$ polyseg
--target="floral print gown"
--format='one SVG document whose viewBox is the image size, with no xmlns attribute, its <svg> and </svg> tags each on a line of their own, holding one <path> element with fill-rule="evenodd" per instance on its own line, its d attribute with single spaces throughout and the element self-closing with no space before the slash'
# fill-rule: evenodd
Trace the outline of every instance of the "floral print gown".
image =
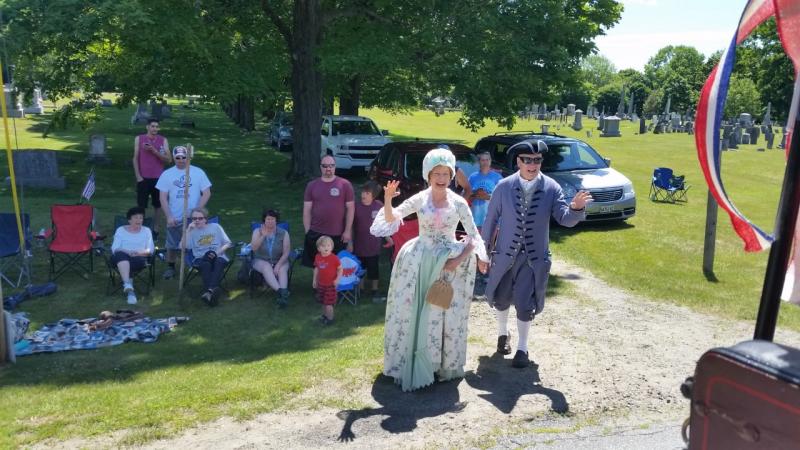
<svg viewBox="0 0 800 450">
<path fill-rule="evenodd" d="M 446 207 L 436 209 L 431 202 L 431 189 L 429 188 L 406 200 L 393 211 L 396 220 L 389 223 L 385 222 L 384 209 L 380 210 L 371 227 L 371 233 L 379 237 L 392 236 L 399 228 L 403 217 L 416 213 L 419 221 L 419 236 L 406 242 L 397 254 L 391 277 L 387 300 L 384 342 L 384 374 L 394 378 L 405 392 L 433 384 L 435 373 L 441 381 L 463 376 L 463 369 L 466 359 L 468 323 L 476 266 L 475 257 L 466 258 L 446 279 L 451 282 L 454 293 L 451 305 L 446 310 L 425 302 L 426 294 L 433 282 L 439 278 L 446 260 L 458 256 L 466 244 L 457 241 L 455 235 L 457 224 L 461 221 L 468 236 L 473 240 L 474 250 L 481 260 L 488 261 L 482 239 L 475 226 L 469 206 L 465 200 L 448 189 Z"/>
</svg>

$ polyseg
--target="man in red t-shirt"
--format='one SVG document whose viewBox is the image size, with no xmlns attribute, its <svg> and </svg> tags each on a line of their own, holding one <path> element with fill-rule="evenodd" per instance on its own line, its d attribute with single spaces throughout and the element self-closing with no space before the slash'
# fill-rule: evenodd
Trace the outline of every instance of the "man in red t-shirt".
<svg viewBox="0 0 800 450">
<path fill-rule="evenodd" d="M 155 186 L 164 169 L 164 165 L 173 162 L 167 139 L 159 134 L 160 126 L 158 119 L 150 118 L 147 123 L 147 133 L 137 136 L 134 143 L 133 165 L 136 181 L 137 205 L 146 210 L 149 197 L 154 210 L 152 225 L 152 231 L 157 234 L 159 227 L 161 205 L 159 191 Z"/>
<path fill-rule="evenodd" d="M 323 304 L 323 313 L 320 318 L 320 322 L 325 325 L 333 324 L 334 318 L 333 308 L 336 302 L 337 296 L 336 286 L 337 286 L 342 274 L 342 266 L 338 257 L 332 253 L 334 244 L 331 238 L 323 235 L 317 239 L 316 245 L 318 252 L 315 256 L 314 261 L 314 267 L 312 287 L 315 288 L 318 299 Z"/>
<path fill-rule="evenodd" d="M 345 248 L 352 238 L 352 227 L 355 211 L 354 191 L 350 182 L 340 177 L 335 176 L 335 159 L 329 155 L 325 155 L 321 161 L 321 177 L 308 183 L 304 193 L 303 216 L 303 223 L 305 234 L 303 257 L 303 265 L 313 267 L 314 256 L 317 252 L 316 240 L 321 236 L 326 235 L 332 239 L 334 244 L 333 251 L 335 253 Z"/>
</svg>

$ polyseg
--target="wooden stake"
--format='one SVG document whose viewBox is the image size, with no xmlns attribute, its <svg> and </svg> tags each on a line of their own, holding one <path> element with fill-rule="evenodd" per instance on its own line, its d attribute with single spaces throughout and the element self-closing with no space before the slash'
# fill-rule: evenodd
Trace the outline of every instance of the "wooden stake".
<svg viewBox="0 0 800 450">
<path fill-rule="evenodd" d="M 186 159 L 183 206 L 182 221 L 182 243 L 180 255 L 179 292 L 183 292 L 184 282 L 185 256 L 186 245 L 189 243 L 186 241 L 187 237 L 186 225 L 190 183 L 190 166 L 193 153 L 193 149 L 192 145 L 187 143 L 186 146 L 187 152 Z"/>
</svg>

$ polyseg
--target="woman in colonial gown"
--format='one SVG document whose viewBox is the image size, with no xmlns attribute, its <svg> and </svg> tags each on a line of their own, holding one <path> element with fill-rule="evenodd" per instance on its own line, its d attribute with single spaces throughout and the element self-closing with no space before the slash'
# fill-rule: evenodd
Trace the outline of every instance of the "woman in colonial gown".
<svg viewBox="0 0 800 450">
<path fill-rule="evenodd" d="M 386 185 L 384 206 L 373 222 L 370 233 L 379 237 L 391 236 L 398 230 L 404 217 L 416 212 L 419 223 L 419 236 L 406 242 L 398 253 L 392 272 L 387 300 L 384 343 L 384 374 L 394 378 L 405 392 L 432 384 L 437 379 L 441 381 L 463 377 L 467 343 L 469 313 L 476 270 L 475 254 L 483 261 L 488 262 L 483 241 L 475 226 L 470 209 L 466 201 L 447 187 L 455 174 L 455 157 L 449 149 L 439 148 L 429 151 L 423 160 L 423 175 L 429 184 L 428 188 L 409 198 L 396 208 L 392 208 L 392 200 L 397 190 L 398 182 L 390 182 Z M 449 308 L 443 309 L 425 302 L 427 290 L 441 276 L 452 282 L 453 298 Z M 456 239 L 456 227 L 461 221 L 467 236 L 460 241 Z"/>
</svg>

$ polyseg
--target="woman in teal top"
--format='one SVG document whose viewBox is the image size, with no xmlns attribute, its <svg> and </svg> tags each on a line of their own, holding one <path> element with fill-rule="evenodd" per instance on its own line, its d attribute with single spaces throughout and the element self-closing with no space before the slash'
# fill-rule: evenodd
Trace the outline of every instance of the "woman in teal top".
<svg viewBox="0 0 800 450">
<path fill-rule="evenodd" d="M 279 212 L 270 208 L 262 214 L 262 224 L 252 232 L 251 245 L 253 253 L 253 269 L 261 274 L 269 287 L 278 292 L 278 304 L 282 307 L 287 306 L 289 297 L 288 284 L 288 274 L 289 264 L 288 259 L 290 252 L 290 238 L 288 233 L 277 225 L 279 221 Z"/>
</svg>

